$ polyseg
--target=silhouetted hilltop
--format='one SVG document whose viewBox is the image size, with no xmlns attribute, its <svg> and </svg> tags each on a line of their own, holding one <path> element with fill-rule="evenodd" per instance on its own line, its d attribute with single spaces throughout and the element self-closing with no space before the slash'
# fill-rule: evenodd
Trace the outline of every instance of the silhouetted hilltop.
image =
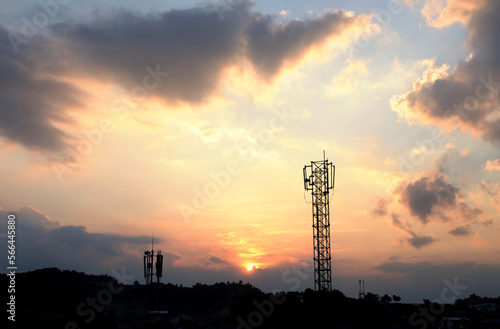
<svg viewBox="0 0 500 329">
<path fill-rule="evenodd" d="M 49 268 L 16 274 L 16 328 L 64 328 L 68 329 L 85 328 L 243 328 L 431 328 L 437 328 L 441 317 L 468 317 L 475 328 L 500 328 L 500 317 L 497 312 L 500 298 L 483 298 L 473 295 L 466 299 L 458 300 L 455 305 L 437 306 L 426 300 L 420 305 L 391 303 L 391 299 L 398 300 L 397 296 L 390 297 L 367 293 L 365 299 L 359 300 L 347 297 L 341 291 L 316 292 L 309 289 L 303 292 L 265 293 L 249 284 L 222 282 L 211 285 L 197 284 L 192 287 L 185 287 L 169 284 L 160 284 L 152 287 L 152 296 L 147 285 L 122 285 L 109 275 L 89 275 L 73 271 L 62 271 L 56 268 Z M 8 286 L 9 279 L 4 273 L 0 278 L 3 287 Z M 152 311 L 164 311 L 147 317 L 148 302 Z M 13 323 L 2 317 L 2 328 Z M 475 308 L 476 304 L 486 304 L 487 310 Z"/>
</svg>

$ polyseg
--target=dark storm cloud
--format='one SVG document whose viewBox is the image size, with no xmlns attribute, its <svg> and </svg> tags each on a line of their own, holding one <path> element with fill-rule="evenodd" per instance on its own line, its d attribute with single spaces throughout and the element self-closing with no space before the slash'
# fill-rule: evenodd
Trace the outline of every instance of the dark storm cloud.
<svg viewBox="0 0 500 329">
<path fill-rule="evenodd" d="M 454 229 L 449 231 L 448 233 L 455 236 L 463 236 L 470 235 L 472 232 L 470 226 L 459 226 Z"/>
<path fill-rule="evenodd" d="M 71 115 L 66 112 L 85 104 L 89 97 L 67 82 L 63 82 L 64 78 L 85 76 L 92 79 L 118 84 L 136 101 L 151 96 L 174 103 L 179 101 L 198 104 L 217 93 L 225 69 L 248 61 L 262 79 L 270 80 L 286 65 L 293 64 L 311 48 L 320 44 L 329 37 L 342 33 L 345 28 L 358 22 L 358 18 L 341 11 L 331 12 L 303 21 L 276 22 L 275 17 L 254 12 L 252 1 L 232 1 L 227 3 L 223 15 L 215 8 L 206 6 L 144 15 L 138 13 L 119 11 L 111 18 L 97 18 L 94 22 L 82 24 L 67 21 L 50 26 L 48 33 L 40 33 L 25 43 L 18 44 L 17 55 L 11 40 L 22 37 L 0 27 L 0 136 L 34 150 L 59 151 L 68 143 L 69 136 L 59 129 L 55 123 L 71 123 Z"/>
<path fill-rule="evenodd" d="M 409 208 L 408 209 L 411 215 L 415 216 L 425 224 L 429 221 L 429 217 L 437 207 L 445 208 L 453 208 L 456 204 L 456 200 L 459 190 L 455 187 L 447 182 L 444 176 L 435 172 L 431 172 L 415 181 L 407 184 L 402 191 L 400 202 Z"/>
<path fill-rule="evenodd" d="M 0 135 L 13 142 L 21 144 L 30 149 L 37 150 L 60 150 L 69 137 L 53 123 L 70 123 L 71 121 L 65 113 L 65 109 L 72 107 L 82 107 L 81 99 L 87 95 L 70 84 L 62 81 L 44 72 L 44 63 L 46 39 L 39 37 L 29 43 L 19 54 L 15 54 L 8 37 L 9 32 L 0 25 Z"/>
<path fill-rule="evenodd" d="M 426 81 L 416 84 L 414 89 L 393 103 L 393 108 L 402 115 L 407 110 L 422 117 L 427 121 L 444 124 L 451 129 L 457 128 L 459 124 L 481 133 L 484 139 L 500 145 L 500 118 L 497 114 L 499 98 L 500 76 L 500 58 L 499 54 L 500 42 L 498 35 L 500 28 L 500 2 L 493 0 L 489 0 L 481 7 L 473 12 L 467 26 L 469 31 L 466 46 L 473 53 L 473 57 L 467 61 L 461 61 L 452 72 L 433 81 Z"/>
</svg>

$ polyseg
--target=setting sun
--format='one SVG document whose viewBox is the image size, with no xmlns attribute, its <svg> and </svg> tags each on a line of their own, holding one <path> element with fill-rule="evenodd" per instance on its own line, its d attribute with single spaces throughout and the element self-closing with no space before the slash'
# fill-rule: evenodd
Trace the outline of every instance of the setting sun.
<svg viewBox="0 0 500 329">
<path fill-rule="evenodd" d="M 255 268 L 256 268 L 255 264 L 251 263 L 252 264 L 248 264 L 247 267 L 247 271 L 251 271 Z"/>
</svg>

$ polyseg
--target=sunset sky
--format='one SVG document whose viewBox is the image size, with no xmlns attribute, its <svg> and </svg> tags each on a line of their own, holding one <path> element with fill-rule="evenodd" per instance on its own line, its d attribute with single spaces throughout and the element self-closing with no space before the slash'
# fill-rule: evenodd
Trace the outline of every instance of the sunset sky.
<svg viewBox="0 0 500 329">
<path fill-rule="evenodd" d="M 103 274 L 127 273 L 127 278 L 143 282 L 142 255 L 155 236 L 155 247 L 165 254 L 164 282 L 187 285 L 225 281 L 249 282 L 265 291 L 313 288 L 311 195 L 303 190 L 302 167 L 326 156 L 336 167 L 336 184 L 330 206 L 333 287 L 357 298 L 359 278 L 365 280 L 366 292 L 401 296 L 404 302 L 421 302 L 423 298 L 463 298 L 473 294 L 495 297 L 500 296 L 500 101 L 500 2 L 495 0 L 267 1 L 108 1 L 3 1 L 0 7 L 0 256 L 6 259 L 7 215 L 17 216 L 17 261 L 20 272 L 49 267 Z M 449 289 L 450 282 L 466 286 L 463 290 Z"/>
</svg>

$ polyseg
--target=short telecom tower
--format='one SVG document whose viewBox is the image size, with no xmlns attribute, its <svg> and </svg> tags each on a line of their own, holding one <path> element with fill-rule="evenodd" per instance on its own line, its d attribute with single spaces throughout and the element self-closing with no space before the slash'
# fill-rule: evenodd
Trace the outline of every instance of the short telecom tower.
<svg viewBox="0 0 500 329">
<path fill-rule="evenodd" d="M 154 250 L 154 238 L 152 238 L 152 247 L 151 251 L 144 251 L 144 275 L 146 280 L 146 284 L 149 285 L 153 283 L 153 278 L 155 275 L 157 279 L 157 283 L 159 283 L 162 276 L 163 256 L 159 250 L 155 257 Z M 156 270 L 156 273 L 154 273 L 154 267 Z M 156 256 L 156 262 L 154 261 Z"/>
<path fill-rule="evenodd" d="M 323 151 L 324 159 L 320 161 L 311 161 L 311 165 L 307 165 L 303 168 L 304 182 L 304 187 L 306 191 L 312 191 L 313 236 L 314 262 L 314 274 L 315 290 L 318 291 L 322 290 L 331 291 L 332 287 L 331 282 L 331 260 L 330 237 L 330 217 L 329 212 L 330 190 L 334 188 L 335 166 L 325 158 L 325 153 Z"/>
<path fill-rule="evenodd" d="M 366 294 L 365 295 L 365 290 L 364 285 L 365 281 L 363 280 L 359 280 L 359 298 L 360 300 L 365 298 Z"/>
<path fill-rule="evenodd" d="M 153 277 L 156 276 L 156 282 L 158 285 L 162 276 L 163 260 L 163 256 L 159 250 L 155 256 L 154 249 L 154 237 L 152 237 L 152 246 L 151 251 L 144 251 L 144 274 L 147 287 L 148 285 L 147 310 L 147 321 L 146 326 L 147 328 L 151 327 L 152 314 L 159 312 L 153 310 L 153 291 L 154 281 Z"/>
</svg>

